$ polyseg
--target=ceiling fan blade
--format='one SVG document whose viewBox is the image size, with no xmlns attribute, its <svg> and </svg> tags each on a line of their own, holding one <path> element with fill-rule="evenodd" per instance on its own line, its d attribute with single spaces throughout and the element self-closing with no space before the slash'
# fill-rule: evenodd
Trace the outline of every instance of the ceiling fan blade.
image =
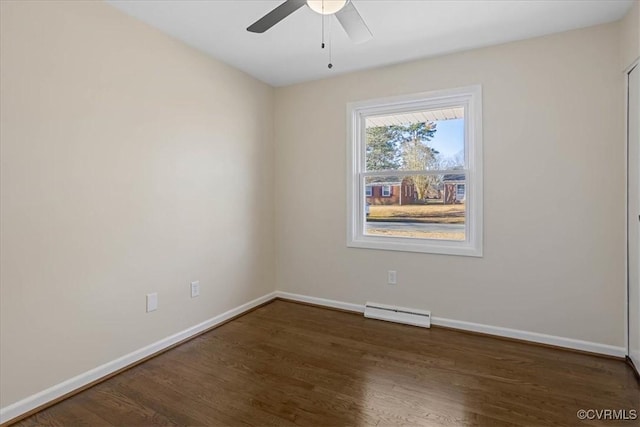
<svg viewBox="0 0 640 427">
<path fill-rule="evenodd" d="M 363 43 L 373 38 L 373 35 L 360 15 L 354 5 L 352 1 L 348 1 L 346 5 L 335 15 L 347 34 L 354 43 Z"/>
<path fill-rule="evenodd" d="M 257 33 L 262 33 L 269 29 L 288 16 L 306 4 L 306 0 L 287 0 L 257 21 L 247 28 L 247 31 Z"/>
</svg>

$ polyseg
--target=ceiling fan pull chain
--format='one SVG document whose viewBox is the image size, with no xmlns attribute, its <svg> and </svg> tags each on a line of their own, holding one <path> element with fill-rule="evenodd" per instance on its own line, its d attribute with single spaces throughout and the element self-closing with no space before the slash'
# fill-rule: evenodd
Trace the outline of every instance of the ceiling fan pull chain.
<svg viewBox="0 0 640 427">
<path fill-rule="evenodd" d="M 329 60 L 328 69 L 332 69 L 333 66 L 332 61 L 332 20 L 330 20 L 329 25 L 328 37 L 329 51 Z"/>
<path fill-rule="evenodd" d="M 325 47 L 325 15 L 323 15 L 321 16 L 322 24 L 322 37 L 321 48 L 324 49 Z"/>
</svg>

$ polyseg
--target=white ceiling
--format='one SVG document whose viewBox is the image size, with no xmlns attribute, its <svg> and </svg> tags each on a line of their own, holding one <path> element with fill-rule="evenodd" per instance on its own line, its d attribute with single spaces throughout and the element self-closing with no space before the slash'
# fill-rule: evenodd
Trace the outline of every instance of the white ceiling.
<svg viewBox="0 0 640 427">
<path fill-rule="evenodd" d="M 105 0 L 115 7 L 271 85 L 280 86 L 329 77 L 337 74 L 533 37 L 618 20 L 630 9 L 634 0 L 352 0 L 373 33 L 374 40 L 356 46 L 349 40 L 333 15 L 325 21 L 332 26 L 332 55 L 333 69 L 328 69 L 328 49 L 321 50 L 321 17 L 305 6 L 263 34 L 248 33 L 245 28 L 280 4 L 282 0 Z"/>
</svg>

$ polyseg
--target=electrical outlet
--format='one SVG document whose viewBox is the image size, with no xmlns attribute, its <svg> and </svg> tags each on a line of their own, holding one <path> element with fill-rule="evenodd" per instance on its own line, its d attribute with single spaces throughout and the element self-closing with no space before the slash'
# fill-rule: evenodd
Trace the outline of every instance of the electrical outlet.
<svg viewBox="0 0 640 427">
<path fill-rule="evenodd" d="M 389 270 L 388 273 L 388 284 L 391 285 L 396 285 L 397 283 L 397 272 L 394 270 Z"/>
<path fill-rule="evenodd" d="M 199 296 L 200 294 L 200 285 L 199 281 L 195 281 L 191 282 L 191 297 L 194 298 Z"/>
<path fill-rule="evenodd" d="M 151 293 L 146 295 L 146 312 L 150 312 L 154 311 L 158 309 L 158 294 L 156 293 Z"/>
</svg>

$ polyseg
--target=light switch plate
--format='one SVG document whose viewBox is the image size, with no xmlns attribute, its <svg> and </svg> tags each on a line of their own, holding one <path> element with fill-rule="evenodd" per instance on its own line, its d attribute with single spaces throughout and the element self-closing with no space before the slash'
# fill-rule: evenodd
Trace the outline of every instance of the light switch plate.
<svg viewBox="0 0 640 427">
<path fill-rule="evenodd" d="M 191 282 L 191 297 L 194 298 L 199 296 L 200 294 L 200 285 L 199 281 L 195 281 Z"/>
<path fill-rule="evenodd" d="M 158 309 L 158 294 L 156 293 L 151 293 L 146 295 L 146 312 L 150 312 L 154 311 Z"/>
<path fill-rule="evenodd" d="M 397 272 L 394 270 L 389 270 L 388 273 L 388 284 L 391 285 L 396 285 L 397 283 Z"/>
</svg>

